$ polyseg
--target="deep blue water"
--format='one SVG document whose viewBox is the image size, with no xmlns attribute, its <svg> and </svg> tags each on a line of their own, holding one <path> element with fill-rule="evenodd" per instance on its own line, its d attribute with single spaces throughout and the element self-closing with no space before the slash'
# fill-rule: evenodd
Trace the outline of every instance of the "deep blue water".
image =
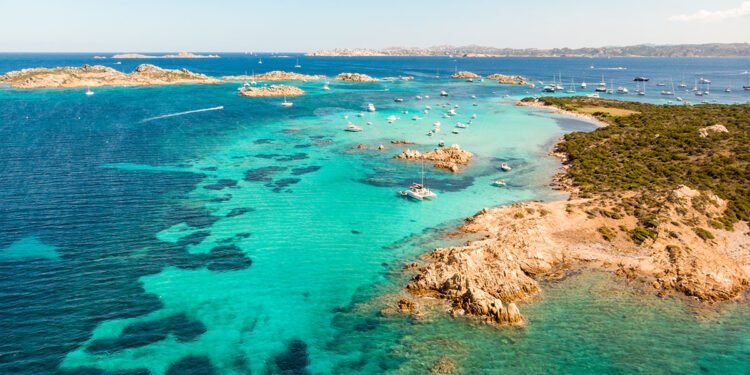
<svg viewBox="0 0 750 375">
<path fill-rule="evenodd" d="M 236 96 L 235 84 L 97 88 L 95 96 L 85 97 L 79 89 L 16 90 L 0 86 L 0 248 L 10 255 L 0 258 L 0 373 L 196 373 L 321 373 L 424 372 L 415 358 L 435 359 L 445 347 L 417 348 L 411 339 L 423 344 L 440 331 L 462 343 L 457 359 L 467 373 L 482 373 L 491 370 L 582 373 L 591 372 L 714 373 L 746 371 L 750 353 L 746 307 L 737 306 L 688 332 L 680 329 L 695 319 L 678 303 L 655 301 L 620 290 L 612 301 L 607 293 L 574 294 L 585 286 L 606 284 L 599 275 L 572 281 L 568 288 L 552 289 L 549 300 L 530 308 L 531 327 L 550 329 L 499 333 L 468 323 L 442 319 L 417 328 L 404 321 L 378 321 L 367 301 L 381 294 L 394 293 L 403 280 L 392 274 L 400 262 L 446 242 L 433 227 L 445 228 L 482 207 L 528 199 L 560 199 L 546 185 L 557 163 L 545 156 L 545 146 L 565 132 L 592 129 L 590 124 L 513 107 L 502 96 L 525 97 L 527 88 L 480 85 L 433 79 L 437 71 L 443 78 L 457 69 L 486 74 L 498 72 L 547 81 L 560 71 L 565 80 L 599 82 L 602 73 L 616 85 L 631 85 L 636 74 L 652 77 L 648 101 L 663 102 L 654 85 L 657 80 L 705 77 L 714 81 L 712 98 L 722 102 L 746 102 L 750 93 L 740 90 L 750 59 L 548 58 L 300 58 L 302 69 L 292 69 L 296 59 L 262 55 L 262 66 L 253 55 L 223 54 L 221 59 L 169 59 L 112 61 L 91 59 L 95 54 L 0 54 L 0 73 L 27 67 L 102 64 L 129 71 L 142 62 L 214 75 L 285 70 L 332 76 L 345 71 L 381 76 L 401 74 L 418 76 L 412 83 L 334 84 L 327 94 L 306 83 L 312 95 L 295 98 L 295 107 L 281 112 L 275 99 L 250 100 Z M 476 125 L 455 138 L 479 157 L 463 175 L 436 172 L 431 178 L 442 199 L 431 205 L 404 204 L 392 197 L 394 190 L 411 180 L 417 169 L 390 161 L 391 154 L 349 153 L 352 144 L 360 142 L 373 146 L 394 138 L 414 139 L 425 149 L 436 143 L 404 118 L 391 128 L 377 121 L 406 107 L 414 115 L 424 103 L 393 104 L 392 96 L 430 92 L 433 97 L 447 86 L 462 108 L 470 107 L 469 93 L 479 96 Z M 553 311 L 565 312 L 609 302 L 644 318 L 642 325 L 612 325 L 626 337 L 613 338 L 598 328 L 584 333 L 605 352 L 577 342 L 574 335 L 587 328 L 554 325 Z M 342 131 L 344 114 L 354 118 L 366 101 L 377 104 L 376 125 L 357 138 Z M 516 165 L 507 195 L 499 195 L 489 185 L 498 160 L 510 160 Z M 650 332 L 675 351 L 658 352 L 661 360 L 633 348 L 646 342 Z M 543 349 L 523 361 L 524 350 L 550 342 L 581 349 L 569 356 Z M 225 109 L 145 122 L 147 118 L 220 105 Z M 612 358 L 619 349 L 633 355 L 632 362 Z M 509 350 L 488 359 L 501 341 Z M 602 310 L 593 309 L 579 318 L 601 317 Z M 719 92 L 730 85 L 733 93 Z"/>
</svg>

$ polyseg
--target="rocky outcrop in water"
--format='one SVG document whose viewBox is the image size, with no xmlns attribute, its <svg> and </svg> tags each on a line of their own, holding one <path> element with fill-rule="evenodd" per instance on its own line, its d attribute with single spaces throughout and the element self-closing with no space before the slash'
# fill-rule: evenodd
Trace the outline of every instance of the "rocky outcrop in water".
<svg viewBox="0 0 750 375">
<path fill-rule="evenodd" d="M 306 92 L 298 87 L 286 85 L 270 85 L 272 86 L 256 87 L 250 87 L 239 90 L 239 95 L 243 96 L 252 97 L 261 97 L 284 96 L 297 96 L 306 94 Z"/>
<path fill-rule="evenodd" d="M 387 77 L 380 78 L 383 80 L 404 80 L 409 81 L 407 80 L 412 80 L 415 78 L 412 76 L 391 76 Z"/>
<path fill-rule="evenodd" d="M 508 84 L 525 85 L 530 84 L 525 77 L 518 75 L 515 76 L 496 73 L 485 77 L 486 79 L 495 80 L 500 84 Z"/>
<path fill-rule="evenodd" d="M 482 78 L 481 76 L 472 72 L 466 71 L 460 71 L 450 76 L 450 78 Z"/>
<path fill-rule="evenodd" d="M 251 75 L 222 76 L 222 79 L 227 80 L 262 80 L 266 81 L 287 80 L 303 81 L 318 80 L 323 78 L 323 76 L 317 75 L 307 75 L 293 72 L 277 71 L 272 71 L 261 74 Z"/>
<path fill-rule="evenodd" d="M 116 54 L 112 56 L 112 58 L 119 59 L 136 59 L 159 58 L 219 58 L 219 55 L 200 55 L 187 52 L 180 52 L 176 54 L 157 56 L 131 53 L 127 54 Z"/>
<path fill-rule="evenodd" d="M 401 154 L 394 156 L 395 159 L 416 160 L 424 159 L 437 162 L 433 166 L 437 168 L 447 169 L 456 172 L 460 171 L 460 166 L 466 166 L 474 155 L 472 153 L 461 149 L 458 145 L 454 144 L 449 147 L 439 148 L 423 153 L 416 150 L 406 149 Z"/>
<path fill-rule="evenodd" d="M 637 229 L 637 218 L 628 214 L 615 214 L 597 207 L 605 202 L 597 198 L 545 203 L 531 202 L 482 210 L 468 219 L 461 229 L 466 232 L 485 234 L 485 239 L 470 242 L 463 246 L 436 249 L 422 257 L 431 263 L 419 268 L 406 289 L 416 295 L 436 297 L 450 301 L 453 314 L 474 316 L 496 323 L 519 323 L 523 318 L 513 302 L 533 296 L 541 291 L 537 278 L 543 277 L 558 278 L 565 273 L 564 265 L 583 265 L 611 271 L 634 285 L 642 285 L 653 293 L 663 294 L 671 291 L 692 297 L 699 301 L 711 302 L 731 299 L 741 295 L 750 284 L 750 240 L 747 223 L 739 223 L 734 231 L 718 229 L 698 231 L 694 228 L 710 228 L 711 218 L 725 210 L 726 203 L 714 195 L 681 186 L 670 193 L 659 205 L 665 216 L 672 218 L 673 222 L 660 224 L 658 230 Z M 641 232 L 649 233 L 647 238 L 638 244 L 632 240 Z"/>
<path fill-rule="evenodd" d="M 160 68 L 150 64 L 141 64 L 131 73 L 124 73 L 109 67 L 98 65 L 91 66 L 87 64 L 79 67 L 35 68 L 9 72 L 0 77 L 0 83 L 10 84 L 15 88 L 61 88 L 84 87 L 119 86 L 133 85 L 137 86 L 191 83 L 211 84 L 225 82 L 218 79 L 201 74 L 191 72 L 185 69 L 177 70 Z"/>
<path fill-rule="evenodd" d="M 369 76 L 365 74 L 355 73 L 341 73 L 334 78 L 334 80 L 342 81 L 361 82 L 370 82 L 379 81 L 378 79 Z"/>
</svg>

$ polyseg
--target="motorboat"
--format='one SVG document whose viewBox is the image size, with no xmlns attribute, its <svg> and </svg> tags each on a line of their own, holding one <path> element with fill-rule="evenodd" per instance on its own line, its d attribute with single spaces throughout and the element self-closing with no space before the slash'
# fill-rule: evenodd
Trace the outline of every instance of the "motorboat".
<svg viewBox="0 0 750 375">
<path fill-rule="evenodd" d="M 447 113 L 448 115 L 453 116 L 457 115 L 456 111 L 454 109 L 450 109 Z"/>
<path fill-rule="evenodd" d="M 416 100 L 422 100 L 422 97 L 418 95 L 414 98 L 416 98 Z"/>
<path fill-rule="evenodd" d="M 392 123 L 397 119 L 395 115 L 391 115 L 386 118 L 386 120 L 390 123 Z"/>
<path fill-rule="evenodd" d="M 595 93 L 589 93 L 591 94 L 586 94 L 585 97 L 592 98 L 598 98 L 600 97 L 599 94 Z"/>
<path fill-rule="evenodd" d="M 418 116 L 415 116 L 411 119 L 414 120 L 421 120 L 422 118 Z"/>
<path fill-rule="evenodd" d="M 459 134 L 459 130 L 457 129 L 453 129 L 452 132 L 454 134 Z"/>
<path fill-rule="evenodd" d="M 437 121 L 434 123 L 435 127 L 440 127 L 441 124 L 440 121 Z"/>
<path fill-rule="evenodd" d="M 505 162 L 504 161 L 501 165 L 501 169 L 504 171 L 510 171 L 512 168 Z"/>
<path fill-rule="evenodd" d="M 439 147 L 443 147 L 445 146 L 445 142 L 442 140 L 438 143 Z"/>
<path fill-rule="evenodd" d="M 358 115 L 358 117 L 363 117 L 364 115 L 364 113 L 363 112 L 359 112 Z"/>
<path fill-rule="evenodd" d="M 445 91 L 441 91 L 440 96 L 448 96 L 448 93 Z"/>
<path fill-rule="evenodd" d="M 456 125 L 456 127 L 461 128 L 465 128 L 469 127 L 467 125 L 460 122 L 459 121 Z"/>
<path fill-rule="evenodd" d="M 367 106 L 367 110 L 370 112 L 374 112 L 376 110 L 374 104 L 370 103 Z"/>
<path fill-rule="evenodd" d="M 649 80 L 649 78 L 642 76 L 637 76 L 639 77 L 635 77 L 633 81 L 638 82 L 648 82 Z"/>
<path fill-rule="evenodd" d="M 504 179 L 499 179 L 501 180 L 495 180 L 493 183 L 494 186 L 500 186 L 498 187 L 506 186 Z"/>
<path fill-rule="evenodd" d="M 620 94 L 628 94 L 629 92 L 629 90 L 627 88 L 623 87 L 618 87 L 617 92 Z"/>
<path fill-rule="evenodd" d="M 471 95 L 471 98 L 475 99 L 476 97 L 476 95 Z"/>
<path fill-rule="evenodd" d="M 352 123 L 349 123 L 345 129 L 345 131 L 352 132 L 361 132 L 363 129 L 360 127 Z"/>
<path fill-rule="evenodd" d="M 403 98 L 394 98 L 394 102 L 403 102 Z"/>
<path fill-rule="evenodd" d="M 554 86 L 548 85 L 549 86 L 545 86 L 542 88 L 542 92 L 549 92 L 554 93 L 556 89 Z"/>
<path fill-rule="evenodd" d="M 580 86 L 582 89 L 586 89 L 587 87 L 587 86 L 586 82 L 582 82 Z"/>
<path fill-rule="evenodd" d="M 477 117 L 476 113 L 475 115 L 474 113 L 471 117 L 472 119 L 476 119 Z"/>
</svg>

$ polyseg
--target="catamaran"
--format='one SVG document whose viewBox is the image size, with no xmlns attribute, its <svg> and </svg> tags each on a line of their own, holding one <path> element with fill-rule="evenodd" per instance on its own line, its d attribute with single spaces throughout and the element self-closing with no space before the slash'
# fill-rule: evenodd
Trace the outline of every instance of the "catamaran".
<svg viewBox="0 0 750 375">
<path fill-rule="evenodd" d="M 437 195 L 424 185 L 424 177 L 425 173 L 424 168 L 424 158 L 422 158 L 422 171 L 420 172 L 422 180 L 421 183 L 412 183 L 408 190 L 403 191 L 399 191 L 399 195 L 421 201 L 425 199 L 437 199 Z"/>
</svg>

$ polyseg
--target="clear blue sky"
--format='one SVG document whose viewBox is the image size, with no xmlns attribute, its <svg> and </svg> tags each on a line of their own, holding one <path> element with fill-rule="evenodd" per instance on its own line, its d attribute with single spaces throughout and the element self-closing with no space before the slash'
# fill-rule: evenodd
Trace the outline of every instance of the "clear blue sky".
<svg viewBox="0 0 750 375">
<path fill-rule="evenodd" d="M 340 47 L 380 48 L 389 46 L 480 45 L 502 47 L 578 47 L 651 43 L 664 44 L 718 42 L 750 42 L 750 1 L 738 0 L 578 0 L 496 1 L 392 0 L 349 2 L 326 0 L 211 1 L 107 0 L 0 0 L 0 51 L 94 51 L 111 52 L 140 51 L 304 51 Z"/>
</svg>

